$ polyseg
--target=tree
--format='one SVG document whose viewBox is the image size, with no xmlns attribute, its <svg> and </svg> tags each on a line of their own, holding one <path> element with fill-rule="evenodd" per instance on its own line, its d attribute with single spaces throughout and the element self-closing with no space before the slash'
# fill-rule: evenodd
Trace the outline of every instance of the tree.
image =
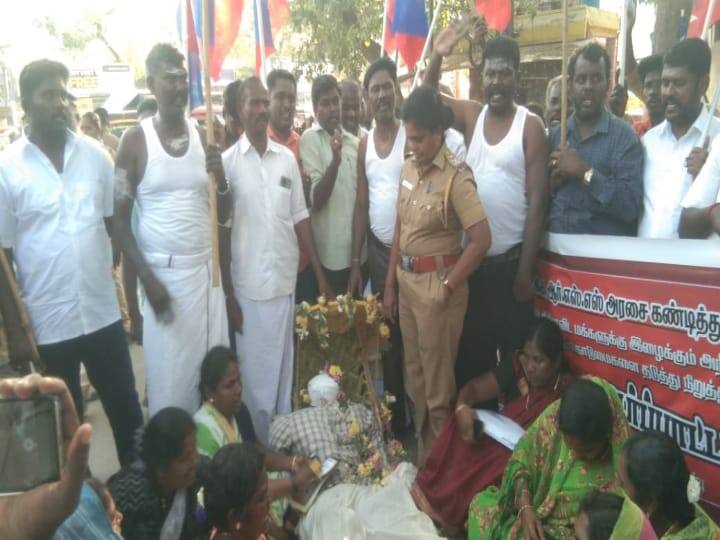
<svg viewBox="0 0 720 540">
<path fill-rule="evenodd" d="M 654 31 L 652 36 L 653 52 L 662 54 L 669 50 L 679 39 L 681 22 L 686 25 L 692 9 L 693 0 L 644 0 L 645 3 L 651 3 L 656 5 L 656 15 Z"/>
<path fill-rule="evenodd" d="M 35 20 L 34 23 L 37 27 L 44 29 L 49 35 L 58 40 L 63 50 L 72 53 L 82 53 L 87 46 L 93 41 L 98 40 L 104 45 L 112 57 L 114 62 L 122 62 L 121 57 L 109 42 L 105 35 L 105 29 L 103 23 L 112 13 L 112 11 L 105 13 L 95 13 L 87 14 L 81 23 L 78 23 L 76 28 L 63 30 L 58 28 L 53 20 L 49 17 L 42 17 Z"/>
<path fill-rule="evenodd" d="M 291 31 L 303 38 L 290 43 L 290 49 L 302 75 L 311 78 L 329 70 L 338 72 L 345 76 L 358 78 L 369 63 L 379 57 L 381 52 L 380 35 L 382 31 L 383 10 L 383 2 L 376 0 L 296 0 L 289 4 L 291 8 L 289 22 Z M 442 28 L 448 21 L 467 9 L 467 0 L 446 0 L 441 11 L 441 17 L 438 27 Z M 428 21 L 432 15 L 428 8 Z"/>
</svg>

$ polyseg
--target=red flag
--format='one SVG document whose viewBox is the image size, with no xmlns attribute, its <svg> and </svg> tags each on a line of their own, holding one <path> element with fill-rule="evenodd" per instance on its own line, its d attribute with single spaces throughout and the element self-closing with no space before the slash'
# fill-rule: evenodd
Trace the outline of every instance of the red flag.
<svg viewBox="0 0 720 540">
<path fill-rule="evenodd" d="M 475 4 L 478 14 L 483 15 L 487 23 L 488 28 L 500 32 L 504 31 L 507 27 L 512 17 L 512 4 L 511 0 L 475 0 Z"/>
<path fill-rule="evenodd" d="M 243 10 L 244 0 L 211 0 L 209 4 L 210 15 L 209 20 L 210 33 L 209 37 L 210 61 L 209 69 L 212 78 L 218 81 L 223 63 L 234 43 L 237 36 Z M 196 36 L 202 40 L 203 23 L 202 18 L 202 0 L 194 0 L 193 13 Z"/>
<path fill-rule="evenodd" d="M 383 38 L 383 51 L 389 55 L 394 53 L 396 49 L 395 35 L 392 29 L 394 10 L 395 12 L 395 0 L 386 0 L 385 5 L 385 30 Z"/>
<path fill-rule="evenodd" d="M 694 3 L 687 31 L 687 38 L 700 38 L 702 33 L 703 28 L 709 5 L 709 0 L 696 0 Z M 714 25 L 720 18 L 720 2 L 716 2 L 713 14 L 710 19 L 710 26 Z"/>
<path fill-rule="evenodd" d="M 237 36 L 243 11 L 243 0 L 215 0 L 214 10 L 215 8 L 215 27 L 214 46 L 212 51 L 211 72 L 213 79 L 218 80 L 223 62 L 233 45 Z"/>
</svg>

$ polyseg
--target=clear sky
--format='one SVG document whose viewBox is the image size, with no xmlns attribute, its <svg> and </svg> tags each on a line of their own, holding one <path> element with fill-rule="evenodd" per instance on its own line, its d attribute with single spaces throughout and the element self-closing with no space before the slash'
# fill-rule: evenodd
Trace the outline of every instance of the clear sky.
<svg viewBox="0 0 720 540">
<path fill-rule="evenodd" d="M 17 75 L 22 66 L 33 59 L 48 57 L 59 59 L 75 67 L 92 66 L 108 62 L 110 58 L 104 46 L 98 42 L 89 47 L 82 59 L 72 58 L 63 55 L 58 49 L 57 41 L 49 37 L 45 31 L 37 28 L 33 22 L 40 17 L 49 17 L 59 29 L 74 28 L 88 28 L 87 20 L 92 18 L 92 14 L 105 14 L 107 38 L 115 49 L 125 58 L 142 60 L 151 46 L 160 41 L 171 41 L 176 39 L 176 11 L 179 0 L 22 0 L 18 1 L 0 0 L 0 5 L 6 6 L 0 19 L 0 51 Z M 635 28 L 633 41 L 638 58 L 651 53 L 650 36 L 654 23 L 654 12 L 651 6 L 641 5 Z M 601 0 L 601 7 L 618 12 L 623 0 Z M 252 2 L 246 0 L 246 9 Z M 246 12 L 245 21 L 251 16 Z"/>
</svg>

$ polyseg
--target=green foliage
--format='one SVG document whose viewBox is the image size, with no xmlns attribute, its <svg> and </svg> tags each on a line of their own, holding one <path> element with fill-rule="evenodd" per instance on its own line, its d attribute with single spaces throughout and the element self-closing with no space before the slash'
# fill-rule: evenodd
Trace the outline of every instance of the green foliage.
<svg viewBox="0 0 720 540">
<path fill-rule="evenodd" d="M 320 73 L 335 72 L 343 76 L 359 78 L 368 63 L 380 56 L 380 35 L 382 31 L 383 2 L 379 0 L 296 0 L 290 3 L 291 9 L 289 23 L 291 31 L 303 37 L 291 43 L 290 50 L 301 74 L 311 78 Z M 449 21 L 468 9 L 468 0 L 446 0 L 441 11 L 437 29 L 445 28 Z M 429 21 L 432 15 L 430 4 L 426 3 Z"/>
</svg>

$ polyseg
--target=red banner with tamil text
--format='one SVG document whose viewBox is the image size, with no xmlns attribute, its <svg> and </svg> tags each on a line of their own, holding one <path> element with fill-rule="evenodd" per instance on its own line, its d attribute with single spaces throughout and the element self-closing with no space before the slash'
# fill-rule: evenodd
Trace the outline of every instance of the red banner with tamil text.
<svg viewBox="0 0 720 540">
<path fill-rule="evenodd" d="M 566 249 L 563 255 L 545 251 L 538 270 L 536 311 L 559 322 L 568 343 L 566 356 L 576 372 L 596 374 L 612 382 L 621 394 L 628 421 L 637 430 L 661 430 L 674 438 L 686 454 L 688 465 L 704 484 L 703 499 L 714 506 L 720 506 L 720 269 L 647 262 L 612 260 L 568 255 Z"/>
</svg>

